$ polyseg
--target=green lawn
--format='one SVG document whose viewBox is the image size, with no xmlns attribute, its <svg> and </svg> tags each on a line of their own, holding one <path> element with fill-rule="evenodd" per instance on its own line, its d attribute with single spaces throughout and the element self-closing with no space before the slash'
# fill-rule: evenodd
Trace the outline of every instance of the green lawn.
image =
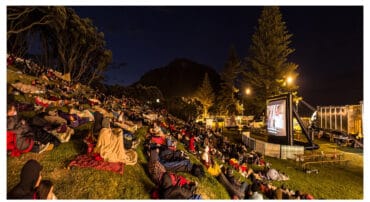
<svg viewBox="0 0 370 202">
<path fill-rule="evenodd" d="M 73 167 L 67 170 L 68 163 L 75 158 L 78 154 L 82 153 L 83 142 L 81 138 L 75 137 L 70 142 L 62 144 L 51 151 L 40 154 L 30 153 L 24 154 L 17 158 L 7 157 L 7 188 L 9 189 L 16 185 L 19 181 L 19 176 L 21 168 L 26 161 L 32 158 L 37 160 L 42 164 L 44 168 L 42 172 L 43 178 L 52 180 L 55 185 L 55 193 L 59 199 L 150 199 L 150 191 L 155 185 L 150 179 L 147 174 L 147 161 L 143 153 L 143 148 L 141 144 L 137 149 L 138 155 L 138 163 L 133 166 L 125 166 L 123 175 L 117 174 L 112 172 L 95 170 L 94 169 Z M 214 178 L 207 174 L 205 178 L 199 179 L 187 173 L 179 173 L 190 179 L 198 182 L 199 186 L 197 193 L 201 194 L 204 199 L 229 199 L 228 194 L 223 186 Z M 138 136 L 142 139 L 146 132 L 146 128 L 138 129 Z M 193 155 L 191 159 L 195 159 Z"/>
<path fill-rule="evenodd" d="M 273 182 L 274 186 L 279 186 L 283 183 L 289 188 L 295 190 L 299 190 L 305 193 L 311 193 L 316 199 L 363 199 L 364 195 L 363 154 L 363 149 L 356 149 L 348 147 L 341 147 L 323 140 L 317 140 L 314 142 L 320 145 L 320 151 L 328 152 L 332 152 L 336 149 L 337 152 L 344 152 L 344 159 L 350 160 L 347 165 L 330 164 L 328 165 L 317 165 L 313 168 L 319 169 L 319 174 L 308 174 L 302 171 L 297 162 L 290 160 L 285 160 L 266 157 L 267 161 L 272 162 L 272 167 L 286 173 L 290 177 L 290 181 L 280 182 Z M 241 136 L 232 131 L 225 131 L 223 135 L 227 135 L 232 141 L 241 142 Z M 306 153 L 310 153 L 312 151 L 306 151 Z"/>
<path fill-rule="evenodd" d="M 147 174 L 147 161 L 143 153 L 143 148 L 141 144 L 137 149 L 138 155 L 138 163 L 133 166 L 125 166 L 123 175 L 118 174 L 106 171 L 102 171 L 86 168 L 77 168 L 67 169 L 68 163 L 81 153 L 83 144 L 81 138 L 75 137 L 70 142 L 62 144 L 58 147 L 51 151 L 40 154 L 30 153 L 25 154 L 17 158 L 7 157 L 7 188 L 9 189 L 16 185 L 19 180 L 19 175 L 22 165 L 28 160 L 33 158 L 39 161 L 44 167 L 42 174 L 44 179 L 50 179 L 54 182 L 56 195 L 61 199 L 150 199 L 150 191 L 155 185 L 149 178 Z M 330 199 L 363 199 L 363 158 L 362 153 L 359 149 L 343 148 L 345 151 L 345 159 L 351 159 L 350 163 L 346 166 L 342 165 L 334 165 L 316 166 L 319 170 L 319 174 L 305 174 L 299 167 L 295 161 L 289 160 L 283 160 L 272 158 L 265 158 L 271 163 L 273 167 L 288 174 L 291 180 L 283 182 L 289 188 L 312 194 L 315 198 Z M 199 179 L 187 173 L 179 173 L 190 179 L 199 182 L 199 187 L 197 193 L 201 194 L 204 199 L 230 199 L 224 187 L 214 178 L 207 174 L 205 178 Z M 343 149 L 333 144 L 323 141 L 318 141 L 323 151 L 332 151 L 335 147 L 339 151 Z M 138 134 L 141 139 L 146 132 L 146 128 L 138 130 Z M 198 163 L 200 162 L 191 154 L 189 154 L 192 161 Z M 280 186 L 282 182 L 272 182 L 276 186 Z M 185 149 L 180 144 L 179 149 Z"/>
<path fill-rule="evenodd" d="M 147 176 L 144 169 L 145 161 L 142 154 L 139 155 L 139 163 L 133 166 L 125 166 L 123 175 L 118 174 L 106 171 L 100 171 L 88 168 L 79 168 L 75 167 L 67 169 L 68 163 L 81 153 L 81 149 L 83 145 L 81 138 L 74 138 L 70 142 L 62 144 L 53 150 L 40 154 L 28 153 L 23 155 L 18 158 L 14 158 L 8 157 L 7 162 L 8 166 L 7 185 L 8 189 L 14 186 L 19 181 L 19 173 L 22 166 L 27 160 L 33 158 L 39 161 L 44 167 L 42 174 L 44 179 L 51 179 L 55 185 L 55 192 L 59 199 L 145 199 L 150 198 L 149 191 L 155 186 Z M 138 133 L 143 133 L 146 131 L 142 130 Z M 142 152 L 138 148 L 138 153 Z"/>
</svg>

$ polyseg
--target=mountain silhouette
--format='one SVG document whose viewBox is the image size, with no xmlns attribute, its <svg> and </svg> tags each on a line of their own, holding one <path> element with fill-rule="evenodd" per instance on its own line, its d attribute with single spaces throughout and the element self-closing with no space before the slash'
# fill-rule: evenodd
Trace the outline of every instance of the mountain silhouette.
<svg viewBox="0 0 370 202">
<path fill-rule="evenodd" d="M 200 64 L 185 58 L 180 58 L 174 60 L 165 66 L 151 70 L 146 73 L 141 77 L 139 81 L 133 84 L 134 86 L 140 84 L 146 86 L 156 86 L 160 89 L 163 94 L 165 98 L 178 97 L 184 96 L 185 97 L 193 95 L 199 87 L 204 79 L 205 73 L 208 73 L 209 78 L 213 89 L 216 94 L 220 87 L 220 77 L 218 73 L 212 68 L 206 65 Z"/>
</svg>

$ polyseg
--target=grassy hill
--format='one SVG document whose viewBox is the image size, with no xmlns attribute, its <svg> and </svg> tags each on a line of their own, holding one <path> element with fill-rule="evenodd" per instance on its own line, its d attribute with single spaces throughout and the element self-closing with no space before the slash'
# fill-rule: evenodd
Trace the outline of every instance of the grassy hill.
<svg viewBox="0 0 370 202">
<path fill-rule="evenodd" d="M 143 152 L 143 146 L 140 144 L 136 150 L 138 154 L 138 163 L 133 166 L 125 166 L 123 175 L 118 174 L 111 172 L 98 170 L 87 168 L 81 168 L 73 167 L 69 169 L 68 164 L 80 154 L 85 153 L 84 148 L 83 138 L 88 131 L 89 125 L 85 124 L 76 129 L 74 135 L 69 142 L 61 144 L 51 151 L 44 152 L 40 154 L 32 153 L 28 153 L 24 154 L 19 157 L 7 157 L 7 191 L 15 186 L 20 180 L 19 176 L 22 166 L 30 159 L 35 159 L 39 161 L 43 167 L 42 175 L 44 179 L 48 179 L 52 180 L 55 186 L 55 193 L 59 199 L 150 199 L 150 192 L 155 186 L 148 176 L 147 171 L 147 161 Z M 204 178 L 199 179 L 187 173 L 181 173 L 179 174 L 199 183 L 197 193 L 202 195 L 203 199 L 229 199 L 229 196 L 224 187 L 214 178 L 207 174 Z M 9 84 L 17 80 L 30 84 L 36 77 L 17 73 L 17 69 L 10 67 L 7 72 L 7 80 Z M 14 101 L 33 103 L 32 97 L 20 94 L 13 97 Z M 147 130 L 146 126 L 138 130 L 136 136 L 143 140 Z M 35 111 L 29 112 L 21 112 L 20 115 L 29 118 L 34 117 Z M 193 163 L 201 164 L 192 154 L 189 154 Z M 183 146 L 179 144 L 179 149 L 185 150 Z"/>
<path fill-rule="evenodd" d="M 64 143 L 50 151 L 39 154 L 31 153 L 24 154 L 17 158 L 7 157 L 7 189 L 14 187 L 19 181 L 20 170 L 26 161 L 32 158 L 38 160 L 44 167 L 42 174 L 43 178 L 52 180 L 55 185 L 55 193 L 59 199 L 150 199 L 150 191 L 155 185 L 150 179 L 147 174 L 147 161 L 144 155 L 142 144 L 137 148 L 138 156 L 138 163 L 133 166 L 125 166 L 123 175 L 118 174 L 106 171 L 102 171 L 86 168 L 76 168 L 68 169 L 67 165 L 78 155 L 85 152 L 82 138 L 87 131 L 88 126 L 84 125 L 76 130 L 76 133 L 68 143 Z M 335 149 L 345 152 L 344 158 L 351 160 L 347 166 L 334 164 L 330 165 L 316 166 L 319 170 L 319 174 L 307 174 L 301 170 L 295 161 L 270 158 L 265 158 L 272 163 L 273 168 L 279 169 L 289 175 L 290 180 L 284 182 L 288 188 L 312 194 L 315 198 L 330 199 L 363 199 L 364 195 L 363 162 L 363 150 L 342 147 L 323 141 L 316 141 L 320 146 L 322 151 L 332 151 Z M 203 178 L 199 179 L 187 173 L 179 173 L 190 179 L 198 182 L 199 186 L 197 192 L 205 199 L 230 199 L 230 198 L 224 187 L 213 177 L 208 174 Z M 35 78 L 24 75 L 17 74 L 15 69 L 8 69 L 8 83 L 17 80 L 21 80 L 26 83 L 30 83 Z M 143 140 L 147 130 L 145 127 L 138 130 L 136 135 Z M 27 102 L 32 102 L 31 97 L 20 95 L 15 97 L 15 99 Z M 229 133 L 225 133 L 224 135 L 232 136 L 231 140 L 237 142 L 241 142 L 241 137 L 235 134 Z M 190 158 L 193 163 L 201 163 L 191 154 L 189 154 Z M 280 186 L 283 182 L 272 182 L 276 186 Z M 22 114 L 31 117 L 34 113 Z M 184 150 L 183 145 L 178 145 L 179 149 Z"/>
</svg>

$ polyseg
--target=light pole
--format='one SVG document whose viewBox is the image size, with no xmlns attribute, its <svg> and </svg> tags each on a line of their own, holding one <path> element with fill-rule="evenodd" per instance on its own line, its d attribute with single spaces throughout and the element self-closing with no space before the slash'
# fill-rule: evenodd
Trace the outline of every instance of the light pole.
<svg viewBox="0 0 370 202">
<path fill-rule="evenodd" d="M 242 109 L 242 116 L 244 116 L 244 96 L 242 99 L 242 105 L 241 103 Z"/>
<path fill-rule="evenodd" d="M 291 76 L 287 76 L 286 80 L 286 84 L 288 92 L 289 107 L 288 120 L 289 120 L 288 125 L 288 134 L 289 140 L 288 140 L 290 145 L 293 145 L 294 140 L 293 133 L 293 112 L 294 110 L 292 106 L 293 105 L 293 101 L 291 89 L 290 87 L 293 82 L 293 78 Z"/>
<path fill-rule="evenodd" d="M 291 93 L 291 91 L 290 87 L 293 82 L 293 78 L 290 76 L 288 76 L 286 80 L 288 92 Z"/>
</svg>

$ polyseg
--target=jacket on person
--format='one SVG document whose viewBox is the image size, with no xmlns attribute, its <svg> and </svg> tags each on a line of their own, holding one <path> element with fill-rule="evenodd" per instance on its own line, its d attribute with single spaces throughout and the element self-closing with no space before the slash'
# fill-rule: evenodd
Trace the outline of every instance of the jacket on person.
<svg viewBox="0 0 370 202">
<path fill-rule="evenodd" d="M 35 160 L 31 159 L 24 165 L 21 171 L 20 180 L 20 182 L 12 189 L 8 192 L 7 197 L 9 199 L 32 199 L 34 198 L 35 190 L 35 186 L 37 182 L 40 175 L 40 171 L 42 170 L 42 166 Z"/>
</svg>

